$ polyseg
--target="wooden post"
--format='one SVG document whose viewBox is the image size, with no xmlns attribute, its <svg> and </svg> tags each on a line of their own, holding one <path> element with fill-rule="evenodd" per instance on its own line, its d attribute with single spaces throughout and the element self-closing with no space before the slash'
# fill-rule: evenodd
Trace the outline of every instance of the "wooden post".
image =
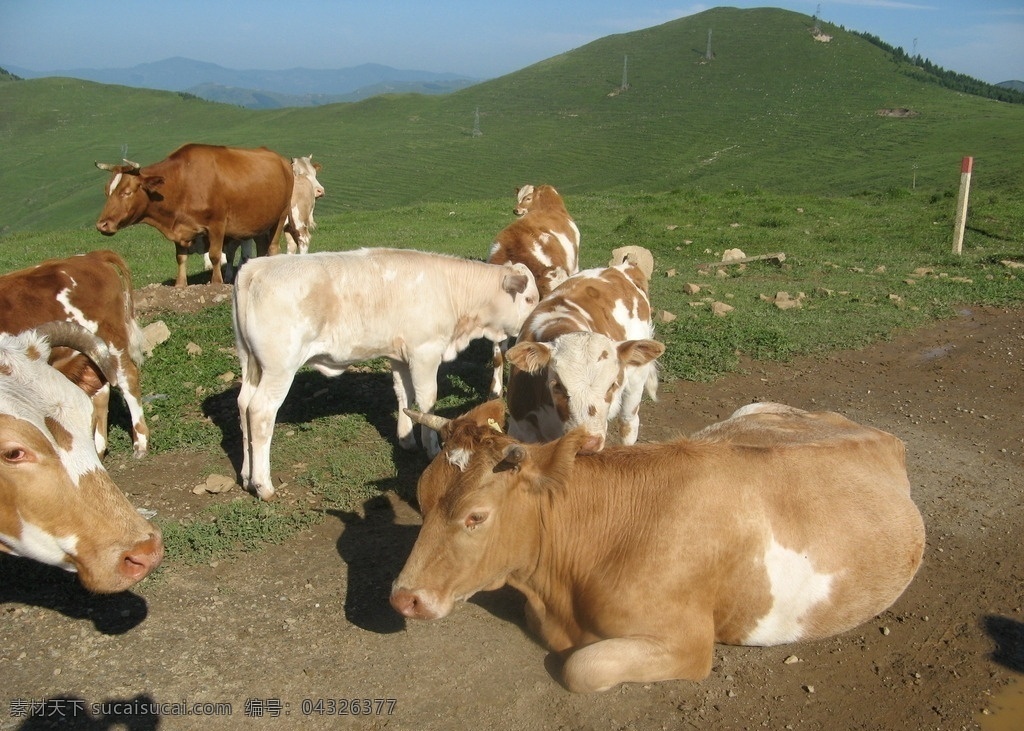
<svg viewBox="0 0 1024 731">
<path fill-rule="evenodd" d="M 965 229 L 971 176 L 973 164 L 973 157 L 963 157 L 962 163 L 960 189 L 957 204 L 954 237 L 952 254 L 961 255 Z"/>
</svg>

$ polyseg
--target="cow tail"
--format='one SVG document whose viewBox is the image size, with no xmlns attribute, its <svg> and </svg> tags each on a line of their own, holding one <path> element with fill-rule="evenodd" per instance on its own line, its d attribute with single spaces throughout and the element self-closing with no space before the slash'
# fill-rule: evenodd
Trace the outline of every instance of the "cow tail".
<svg viewBox="0 0 1024 731">
<path fill-rule="evenodd" d="M 143 331 L 136 318 L 134 307 L 134 290 L 131 272 L 123 258 L 113 251 L 105 250 L 102 253 L 105 262 L 112 266 L 117 272 L 122 282 L 124 303 L 125 320 L 128 327 L 128 340 L 129 356 L 136 366 L 141 366 L 145 360 Z"/>
<path fill-rule="evenodd" d="M 650 365 L 645 384 L 645 390 L 652 401 L 658 401 L 657 392 L 659 384 L 659 373 L 660 365 L 657 361 L 653 361 Z"/>
</svg>

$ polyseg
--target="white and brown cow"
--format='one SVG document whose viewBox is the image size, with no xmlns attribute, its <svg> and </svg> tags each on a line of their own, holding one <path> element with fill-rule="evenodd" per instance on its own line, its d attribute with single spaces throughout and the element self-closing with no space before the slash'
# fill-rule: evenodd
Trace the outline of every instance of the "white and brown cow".
<svg viewBox="0 0 1024 731">
<path fill-rule="evenodd" d="M 295 179 L 289 211 L 284 230 L 287 252 L 291 254 L 308 254 L 311 232 L 317 227 L 313 214 L 316 200 L 322 197 L 326 192 L 316 176 L 322 168 L 321 164 L 312 162 L 312 155 L 304 157 L 292 158 L 292 166 Z"/>
<path fill-rule="evenodd" d="M 140 516 L 104 470 L 93 444 L 89 396 L 48 363 L 52 347 L 65 346 L 84 353 L 113 381 L 118 365 L 105 344 L 79 325 L 59 321 L 17 335 L 0 334 L 0 550 L 77 572 L 84 587 L 95 592 L 121 592 L 150 573 L 160 562 L 164 551 L 160 531 Z"/>
<path fill-rule="evenodd" d="M 567 278 L 579 271 L 579 257 L 580 235 L 578 227 L 568 212 L 561 196 L 552 185 L 525 185 L 517 190 L 517 201 L 514 212 L 518 219 L 499 232 L 490 250 L 488 261 L 495 264 L 524 263 L 534 275 L 542 299 Z M 502 394 L 504 369 L 503 352 L 505 341 L 494 345 L 494 371 L 490 393 L 496 397 Z"/>
<path fill-rule="evenodd" d="M 654 331 L 648 294 L 648 275 L 629 260 L 606 268 L 585 270 L 568 279 L 542 300 L 524 324 L 516 344 L 505 355 L 512 366 L 508 382 L 509 434 L 522 441 L 541 442 L 553 440 L 575 427 L 584 427 L 588 437 L 583 450 L 593 452 L 604 448 L 609 420 L 618 420 L 621 444 L 635 444 L 640 425 L 639 408 L 644 391 L 655 400 L 658 383 L 656 359 L 664 352 L 664 345 L 653 339 Z"/>
<path fill-rule="evenodd" d="M 97 250 L 82 255 L 50 260 L 29 268 L 0 276 L 0 332 L 16 334 L 48 321 L 64 320 L 80 324 L 105 342 L 115 360 L 114 379 L 109 382 L 102 372 L 84 356 L 64 348 L 53 348 L 52 364 L 94 398 L 93 414 L 96 451 L 102 455 L 107 450 L 108 411 L 111 383 L 120 390 L 127 405 L 132 423 L 132 438 L 135 457 L 143 457 L 149 448 L 149 430 L 144 417 L 140 381 L 140 368 L 144 359 L 142 330 L 135 318 L 131 274 L 121 256 L 109 250 Z"/>
<path fill-rule="evenodd" d="M 910 495 L 903 442 L 893 436 L 829 412 L 810 413 L 776 404 L 755 404 L 689 438 L 668 443 L 613 447 L 596 454 L 580 454 L 588 435 L 581 429 L 544 445 L 523 444 L 500 432 L 504 405 L 495 399 L 450 422 L 433 415 L 415 417 L 440 429 L 445 447 L 422 474 L 416 491 L 424 522 L 406 565 L 392 587 L 391 604 L 406 618 L 434 619 L 446 616 L 458 600 L 508 584 L 525 594 L 528 625 L 563 661 L 562 680 L 571 691 L 603 691 L 619 683 L 706 678 L 712 667 L 714 644 L 771 645 L 823 638 L 854 628 L 892 605 L 912 580 L 922 559 L 925 536 L 922 518 Z"/>
<path fill-rule="evenodd" d="M 399 407 L 397 428 L 400 445 L 408 450 L 417 446 L 412 423 L 403 409 L 414 402 L 428 412 L 436 402 L 438 369 L 442 361 L 451 361 L 475 338 L 496 340 L 515 335 L 539 298 L 533 276 L 524 265 L 495 265 L 443 255 L 400 249 L 362 249 L 348 252 L 322 252 L 299 257 L 274 257 L 254 259 L 241 270 L 234 291 L 234 322 L 242 382 L 238 399 L 244 451 L 241 477 L 244 486 L 266 500 L 274 495 L 270 472 L 270 446 L 276 415 L 300 367 L 307 364 L 329 376 L 339 375 L 351 364 L 377 357 L 389 358 Z M 423 443 L 431 457 L 438 450 L 434 431 L 424 430 Z"/>
</svg>

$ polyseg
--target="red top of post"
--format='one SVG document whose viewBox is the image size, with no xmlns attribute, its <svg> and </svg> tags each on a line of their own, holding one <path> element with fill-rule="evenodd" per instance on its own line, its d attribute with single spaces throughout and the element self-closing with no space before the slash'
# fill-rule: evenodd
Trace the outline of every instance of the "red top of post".
<svg viewBox="0 0 1024 731">
<path fill-rule="evenodd" d="M 973 161 L 973 157 L 967 156 L 962 159 L 962 168 L 961 170 L 962 174 L 968 174 L 972 172 Z"/>
</svg>

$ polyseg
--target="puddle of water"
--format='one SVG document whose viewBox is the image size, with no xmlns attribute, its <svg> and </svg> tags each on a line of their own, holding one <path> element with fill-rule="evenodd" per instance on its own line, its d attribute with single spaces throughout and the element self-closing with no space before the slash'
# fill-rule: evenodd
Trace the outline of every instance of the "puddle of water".
<svg viewBox="0 0 1024 731">
<path fill-rule="evenodd" d="M 979 714 L 977 719 L 982 731 L 1021 731 L 1024 727 L 1024 676 L 1015 676 L 1012 682 L 991 698 L 988 707 L 989 714 Z"/>
</svg>

